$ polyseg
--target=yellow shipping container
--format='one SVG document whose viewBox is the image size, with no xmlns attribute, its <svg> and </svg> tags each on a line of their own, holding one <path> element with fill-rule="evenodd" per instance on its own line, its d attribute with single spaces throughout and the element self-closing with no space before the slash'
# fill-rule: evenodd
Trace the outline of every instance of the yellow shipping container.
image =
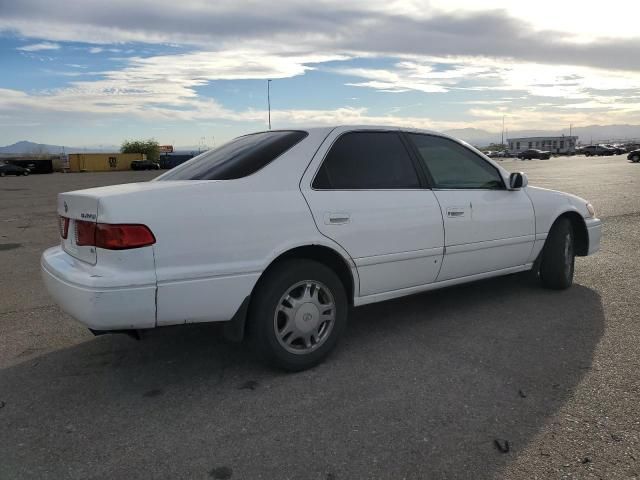
<svg viewBox="0 0 640 480">
<path fill-rule="evenodd" d="M 133 160 L 146 160 L 146 155 L 139 153 L 91 153 L 85 154 L 77 153 L 75 154 L 69 154 L 69 171 L 74 172 L 95 171 L 116 171 L 129 170 Z"/>
</svg>

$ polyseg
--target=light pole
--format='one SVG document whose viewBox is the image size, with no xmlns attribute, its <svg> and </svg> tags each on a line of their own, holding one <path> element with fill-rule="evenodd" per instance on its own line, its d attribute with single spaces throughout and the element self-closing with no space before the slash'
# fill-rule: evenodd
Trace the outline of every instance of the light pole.
<svg viewBox="0 0 640 480">
<path fill-rule="evenodd" d="M 271 129 L 271 116 L 270 109 L 271 111 L 270 104 L 270 85 L 271 81 L 269 78 L 267 81 L 267 89 L 268 109 L 268 127 L 270 131 Z"/>
</svg>

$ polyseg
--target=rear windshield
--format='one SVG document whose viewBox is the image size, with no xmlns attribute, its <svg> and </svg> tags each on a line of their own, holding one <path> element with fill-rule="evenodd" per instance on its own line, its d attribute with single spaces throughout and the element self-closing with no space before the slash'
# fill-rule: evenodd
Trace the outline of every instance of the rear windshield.
<svg viewBox="0 0 640 480">
<path fill-rule="evenodd" d="M 206 152 L 174 168 L 156 179 L 160 181 L 169 180 L 227 180 L 240 178 L 250 175 L 267 165 L 299 142 L 307 136 L 307 132 L 299 131 L 270 131 L 239 137 L 215 149 Z"/>
</svg>

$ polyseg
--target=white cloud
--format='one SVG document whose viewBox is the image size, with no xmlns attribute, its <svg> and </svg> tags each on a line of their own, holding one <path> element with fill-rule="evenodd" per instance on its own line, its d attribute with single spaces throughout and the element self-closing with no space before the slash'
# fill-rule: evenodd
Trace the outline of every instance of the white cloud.
<svg viewBox="0 0 640 480">
<path fill-rule="evenodd" d="M 169 0 L 114 0 L 108 3 L 88 0 L 80 8 L 66 9 L 46 0 L 26 0 L 4 3 L 0 29 L 47 41 L 19 47 L 24 53 L 58 49 L 61 41 L 78 41 L 92 44 L 79 47 L 93 54 L 112 52 L 133 53 L 126 42 L 142 42 L 205 49 L 181 54 L 118 58 L 127 65 L 119 70 L 89 73 L 100 80 L 70 82 L 66 88 L 28 93 L 5 89 L 0 96 L 0 112 L 8 112 L 17 119 L 29 112 L 71 112 L 77 115 L 132 117 L 161 120 L 262 122 L 266 115 L 261 108 L 234 111 L 199 93 L 199 88 L 217 80 L 258 80 L 296 77 L 327 62 L 351 59 L 381 59 L 394 62 L 386 68 L 366 67 L 324 68 L 328 72 L 353 78 L 343 80 L 350 86 L 393 93 L 414 91 L 424 95 L 430 105 L 464 94 L 464 99 L 477 94 L 478 98 L 459 102 L 472 107 L 456 121 L 438 121 L 424 117 L 400 117 L 396 108 L 387 115 L 375 115 L 365 108 L 305 109 L 274 110 L 274 120 L 285 123 L 364 123 L 407 124 L 432 128 L 474 127 L 495 129 L 496 122 L 506 114 L 512 127 L 530 128 L 592 121 L 595 112 L 599 123 L 637 121 L 640 102 L 640 36 L 630 29 L 617 36 L 619 14 L 611 14 L 610 4 L 599 9 L 567 7 L 548 0 L 535 3 L 488 0 L 481 5 L 471 0 L 355 0 L 347 3 L 336 0 L 299 1 L 283 0 L 269 5 L 268 16 L 261 2 L 183 0 L 177 4 Z M 598 18 L 598 37 L 585 28 L 587 18 Z M 48 72 L 78 80 L 81 70 Z M 629 19 L 640 7 L 625 3 Z"/>
<path fill-rule="evenodd" d="M 219 52 L 199 52 L 177 55 L 167 55 L 144 58 L 134 57 L 129 59 L 129 66 L 121 70 L 102 72 L 103 78 L 99 80 L 71 82 L 69 87 L 29 94 L 16 90 L 0 90 L 0 110 L 17 112 L 26 107 L 35 111 L 47 111 L 83 113 L 101 115 L 132 115 L 144 118 L 195 120 L 220 118 L 241 121 L 257 121 L 263 119 L 263 114 L 249 110 L 239 113 L 225 109 L 214 100 L 198 96 L 196 88 L 214 80 L 258 79 L 273 79 L 293 77 L 313 68 L 316 63 L 346 59 L 344 56 L 317 53 L 302 55 L 279 55 L 261 51 L 236 50 Z M 81 75 L 85 72 L 61 72 L 69 76 Z"/>
<path fill-rule="evenodd" d="M 603 109 L 620 108 L 621 104 L 612 100 L 619 99 L 621 90 L 628 96 L 633 92 L 640 94 L 640 73 L 571 65 L 552 65 L 540 63 L 508 61 L 502 59 L 478 57 L 425 57 L 411 56 L 387 69 L 333 69 L 335 73 L 366 78 L 366 82 L 352 82 L 347 85 L 370 88 L 387 92 L 405 92 L 410 90 L 433 93 L 439 93 L 461 90 L 484 92 L 514 92 L 522 94 L 521 99 L 529 99 L 533 97 L 547 97 L 582 103 L 588 101 L 589 108 L 599 105 Z M 501 99 L 467 101 L 463 103 L 481 105 L 510 103 L 515 98 L 506 97 Z"/>
<path fill-rule="evenodd" d="M 548 0 L 525 1 L 503 0 L 484 0 L 480 3 L 476 0 L 431 0 L 430 4 L 448 12 L 457 12 L 464 11 L 468 13 L 499 9 L 507 11 L 514 17 L 530 23 L 535 28 L 539 30 L 555 30 L 569 32 L 573 35 L 577 41 L 584 41 L 594 36 L 627 38 L 637 36 L 637 20 L 640 9 L 637 3 L 626 0 L 608 0 L 604 2 L 583 2 Z"/>
<path fill-rule="evenodd" d="M 428 59 L 421 61 L 411 59 L 396 63 L 392 69 L 339 68 L 332 71 L 343 75 L 361 77 L 369 81 L 347 83 L 347 85 L 372 88 L 378 90 L 388 92 L 405 92 L 413 90 L 428 93 L 445 93 L 465 79 L 474 78 L 490 78 L 496 75 L 491 68 L 466 62 L 455 65 L 448 59 Z M 450 64 L 446 69 L 436 69 L 438 63 Z"/>
<path fill-rule="evenodd" d="M 40 43 L 32 44 L 16 48 L 17 50 L 29 52 L 32 52 L 48 50 L 57 50 L 61 48 L 59 44 L 50 42 L 42 42 Z"/>
<path fill-rule="evenodd" d="M 0 31 L 16 32 L 24 37 L 91 43 L 100 49 L 105 44 L 120 44 L 130 42 L 187 45 L 202 48 L 237 48 L 250 45 L 296 46 L 309 51 L 316 50 L 392 56 L 409 53 L 420 55 L 486 55 L 525 61 L 603 66 L 630 69 L 640 69 L 640 59 L 636 58 L 640 40 L 634 21 L 640 7 L 629 0 L 613 0 L 599 7 L 542 0 L 536 3 L 489 0 L 480 3 L 469 0 L 354 0 L 347 2 L 336 0 L 281 0 L 267 5 L 257 0 L 238 1 L 166 0 L 112 0 L 108 2 L 85 0 L 72 8 L 47 0 L 23 0 L 3 3 Z M 612 5 L 621 4 L 626 15 L 621 16 Z M 631 28 L 621 29 L 622 18 Z"/>
</svg>

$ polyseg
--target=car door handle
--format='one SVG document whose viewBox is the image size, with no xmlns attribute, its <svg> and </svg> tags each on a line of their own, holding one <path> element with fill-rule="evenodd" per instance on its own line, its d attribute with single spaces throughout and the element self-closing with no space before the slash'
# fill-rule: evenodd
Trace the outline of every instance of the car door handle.
<svg viewBox="0 0 640 480">
<path fill-rule="evenodd" d="M 464 217 L 465 215 L 465 208 L 463 207 L 450 207 L 446 209 L 446 213 L 448 218 L 457 218 Z"/>
<path fill-rule="evenodd" d="M 324 223 L 328 225 L 336 225 L 345 224 L 350 222 L 350 214 L 346 213 L 327 213 L 324 217 Z"/>
</svg>

